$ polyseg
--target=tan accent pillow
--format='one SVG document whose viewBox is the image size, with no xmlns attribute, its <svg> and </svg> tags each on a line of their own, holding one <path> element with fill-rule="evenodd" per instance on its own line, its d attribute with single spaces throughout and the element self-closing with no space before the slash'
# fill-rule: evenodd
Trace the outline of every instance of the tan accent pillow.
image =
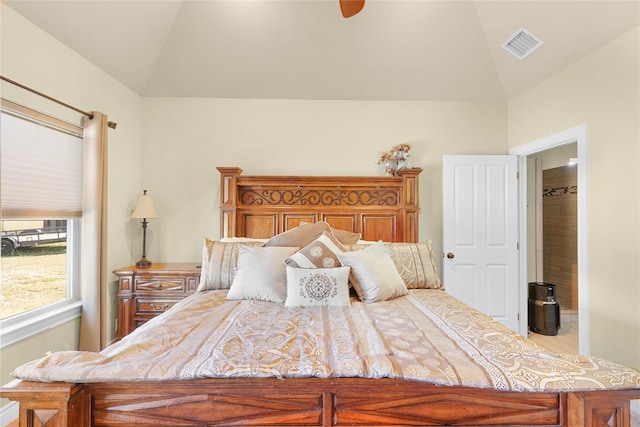
<svg viewBox="0 0 640 427">
<path fill-rule="evenodd" d="M 272 237 L 265 242 L 264 246 L 291 246 L 303 247 L 314 241 L 326 231 L 332 233 L 342 244 L 355 244 L 359 239 L 361 234 L 340 230 L 332 229 L 327 222 L 321 221 L 312 223 L 302 223 L 296 227 Z"/>
<path fill-rule="evenodd" d="M 323 232 L 330 231 L 329 225 L 325 222 L 317 222 L 315 223 L 304 223 L 294 228 L 276 235 L 267 240 L 264 245 L 265 247 L 274 246 L 290 246 L 304 247 L 322 235 Z"/>
<path fill-rule="evenodd" d="M 387 300 L 408 294 L 407 288 L 402 278 L 398 272 L 391 258 L 386 252 L 382 240 L 357 251 L 337 253 L 338 257 L 343 265 L 351 267 L 350 280 L 360 299 L 365 302 L 373 302 Z"/>
<path fill-rule="evenodd" d="M 286 273 L 284 259 L 291 255 L 299 249 L 295 247 L 262 247 L 240 246 L 238 257 L 238 268 L 227 296 L 228 300 L 236 300 L 249 299 L 276 302 L 284 302 L 287 295 Z"/>
<path fill-rule="evenodd" d="M 361 233 L 357 233 L 339 229 L 331 228 L 333 235 L 343 244 L 354 244 L 359 241 L 361 237 Z"/>
<path fill-rule="evenodd" d="M 331 268 L 338 267 L 342 265 L 336 254 L 338 252 L 344 252 L 345 250 L 341 243 L 329 232 L 325 231 L 322 235 L 290 257 L 285 260 L 285 264 L 293 267 L 316 268 Z"/>
<path fill-rule="evenodd" d="M 264 243 L 260 241 L 249 241 L 229 243 L 211 240 L 205 237 L 202 252 L 202 261 L 200 281 L 197 290 L 198 291 L 221 289 L 229 289 L 233 281 L 237 268 L 238 247 L 243 246 L 260 246 Z"/>
<path fill-rule="evenodd" d="M 385 251 L 389 254 L 400 275 L 403 279 L 408 289 L 445 289 L 439 277 L 432 248 L 432 242 L 428 240 L 423 243 L 400 243 L 384 242 Z M 370 244 L 362 242 L 356 245 L 351 245 L 344 248 L 348 251 L 359 250 L 370 246 Z"/>
<path fill-rule="evenodd" d="M 287 296 L 285 302 L 285 306 L 291 307 L 300 306 L 350 306 L 348 281 L 349 279 L 350 267 L 325 268 L 295 268 L 287 265 L 286 269 L 287 277 Z"/>
</svg>

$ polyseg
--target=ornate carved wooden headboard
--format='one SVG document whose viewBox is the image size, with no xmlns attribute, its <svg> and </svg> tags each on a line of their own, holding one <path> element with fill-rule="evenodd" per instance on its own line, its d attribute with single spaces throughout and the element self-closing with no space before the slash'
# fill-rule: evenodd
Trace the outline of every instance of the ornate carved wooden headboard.
<svg viewBox="0 0 640 427">
<path fill-rule="evenodd" d="M 267 238 L 297 226 L 302 222 L 326 221 L 334 228 L 362 233 L 363 240 L 398 242 L 418 242 L 419 178 L 422 168 L 401 169 L 397 177 L 338 176 L 243 176 L 240 167 L 216 167 L 221 175 L 221 237 L 240 237 Z"/>
</svg>

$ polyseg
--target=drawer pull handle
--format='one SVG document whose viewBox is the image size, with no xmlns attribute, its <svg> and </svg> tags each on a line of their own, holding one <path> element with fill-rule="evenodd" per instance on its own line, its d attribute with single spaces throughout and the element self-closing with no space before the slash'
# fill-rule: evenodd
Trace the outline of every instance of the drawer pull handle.
<svg viewBox="0 0 640 427">
<path fill-rule="evenodd" d="M 155 304 L 150 304 L 151 309 L 155 311 L 165 311 L 169 308 L 169 304 L 166 303 L 160 306 Z"/>
</svg>

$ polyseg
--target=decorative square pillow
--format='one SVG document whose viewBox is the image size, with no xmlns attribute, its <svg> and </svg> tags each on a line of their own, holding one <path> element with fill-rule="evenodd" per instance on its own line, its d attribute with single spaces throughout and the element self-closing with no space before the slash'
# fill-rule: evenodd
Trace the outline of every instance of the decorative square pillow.
<svg viewBox="0 0 640 427">
<path fill-rule="evenodd" d="M 251 299 L 276 302 L 284 302 L 287 294 L 286 273 L 284 259 L 290 256 L 297 251 L 298 247 L 252 247 L 247 245 L 239 247 L 238 262 L 238 268 L 226 298 L 232 300 Z"/>
<path fill-rule="evenodd" d="M 304 247 L 319 237 L 325 232 L 332 233 L 341 243 L 346 244 L 356 243 L 360 239 L 360 234 L 341 230 L 332 229 L 327 222 L 320 221 L 312 223 L 302 223 L 298 226 L 272 237 L 265 242 L 264 246 L 275 246 Z"/>
<path fill-rule="evenodd" d="M 405 295 L 409 292 L 402 278 L 398 272 L 391 258 L 386 252 L 382 241 L 380 241 L 358 251 L 337 253 L 338 257 L 343 265 L 351 267 L 350 280 L 359 297 L 362 301 L 369 302 L 383 301 Z"/>
<path fill-rule="evenodd" d="M 401 243 L 383 242 L 385 251 L 389 254 L 408 289 L 444 289 L 439 277 L 432 248 L 432 244 L 429 239 L 424 243 Z M 369 247 L 370 243 L 361 242 L 355 245 L 351 245 L 344 247 L 348 251 L 359 250 Z"/>
<path fill-rule="evenodd" d="M 242 246 L 260 246 L 264 243 L 260 241 L 227 242 L 223 242 L 211 240 L 205 237 L 202 252 L 202 261 L 200 281 L 198 286 L 197 291 L 220 289 L 229 289 L 233 281 L 237 268 L 238 248 Z"/>
<path fill-rule="evenodd" d="M 340 242 L 329 232 L 325 231 L 322 235 L 290 257 L 285 260 L 285 264 L 294 267 L 317 268 L 334 268 L 342 265 L 336 254 L 338 252 L 344 252 L 344 248 Z"/>
<path fill-rule="evenodd" d="M 286 269 L 287 279 L 287 296 L 285 302 L 285 306 L 289 307 L 302 306 L 350 306 L 348 281 L 349 279 L 350 267 L 325 268 L 295 268 L 287 265 Z"/>
</svg>

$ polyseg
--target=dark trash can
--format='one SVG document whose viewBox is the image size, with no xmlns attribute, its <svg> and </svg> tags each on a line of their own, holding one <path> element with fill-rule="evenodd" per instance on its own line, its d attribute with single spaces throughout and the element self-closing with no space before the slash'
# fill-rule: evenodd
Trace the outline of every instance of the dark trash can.
<svg viewBox="0 0 640 427">
<path fill-rule="evenodd" d="M 529 329 L 533 332 L 545 335 L 556 336 L 560 327 L 560 308 L 556 296 L 556 285 L 545 282 L 532 282 L 528 284 L 528 323 Z"/>
</svg>

